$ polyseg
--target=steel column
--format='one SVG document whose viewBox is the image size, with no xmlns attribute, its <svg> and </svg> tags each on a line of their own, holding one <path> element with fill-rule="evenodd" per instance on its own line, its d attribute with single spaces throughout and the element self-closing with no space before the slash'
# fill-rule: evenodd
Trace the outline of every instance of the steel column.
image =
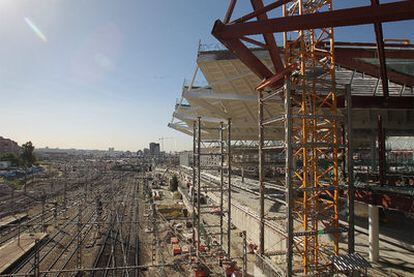
<svg viewBox="0 0 414 277">
<path fill-rule="evenodd" d="M 264 119 L 263 95 L 263 91 L 258 91 L 258 113 L 259 143 L 258 149 L 259 151 L 259 188 L 260 198 L 259 202 L 260 208 L 259 212 L 260 220 L 259 244 L 259 251 L 260 255 L 264 255 L 265 242 L 264 239 L 265 228 L 264 217 L 264 194 L 265 190 L 264 173 L 264 167 L 265 157 L 264 159 L 265 154 L 263 149 L 264 145 L 264 127 L 262 123 Z"/>
<path fill-rule="evenodd" d="M 228 124 L 227 129 L 228 127 L 227 135 L 228 151 L 227 149 L 228 159 L 228 212 L 227 217 L 228 215 L 227 234 L 227 247 L 228 251 L 227 253 L 228 257 L 231 257 L 231 188 L 232 190 L 231 181 L 231 120 L 229 117 L 228 122 Z"/>
<path fill-rule="evenodd" d="M 196 179 L 196 147 L 197 127 L 197 123 L 195 120 L 193 123 L 193 150 L 192 171 L 192 189 L 191 193 L 192 211 L 192 232 L 193 246 L 196 247 L 196 216 L 195 199 Z"/>
<path fill-rule="evenodd" d="M 353 169 L 354 165 L 353 156 L 353 147 L 352 143 L 353 139 L 352 128 L 352 107 L 351 86 L 347 84 L 346 89 L 346 96 L 347 118 L 346 130 L 347 138 L 347 160 L 346 158 L 348 185 L 348 253 L 354 253 L 355 249 L 354 212 L 355 191 L 354 186 L 354 176 Z"/>
<path fill-rule="evenodd" d="M 220 151 L 221 155 L 220 160 L 220 245 L 223 246 L 224 240 L 223 217 L 224 213 L 224 206 L 223 202 L 224 194 L 224 126 L 223 122 L 220 122 Z"/>
<path fill-rule="evenodd" d="M 200 222 L 201 212 L 200 214 L 201 206 L 200 202 L 201 198 L 201 164 L 200 160 L 201 148 L 201 117 L 198 117 L 197 140 L 197 245 L 197 256 L 201 255 L 200 254 L 199 252 L 200 246 L 200 229 L 201 225 Z"/>
<path fill-rule="evenodd" d="M 386 61 L 385 56 L 384 43 L 383 34 L 383 30 L 381 22 L 376 22 L 374 23 L 375 35 L 376 33 L 377 48 L 379 63 L 380 73 L 382 84 L 383 94 L 384 98 L 389 96 L 389 89 L 387 71 Z M 379 4 L 379 0 L 371 0 L 371 4 L 374 6 L 378 6 Z"/>
<path fill-rule="evenodd" d="M 385 139 L 386 139 L 384 130 L 383 125 L 382 115 L 379 114 L 377 119 L 378 127 L 378 149 L 379 169 L 379 184 L 381 185 L 385 185 L 386 183 L 386 162 Z"/>
<path fill-rule="evenodd" d="M 286 115 L 285 126 L 285 145 L 286 149 L 285 164 L 285 188 L 286 194 L 285 194 L 287 206 L 286 223 L 286 232 L 287 236 L 286 247 L 287 254 L 286 255 L 286 276 L 292 276 L 293 272 L 293 213 L 294 197 L 292 187 L 293 158 L 292 137 L 292 124 L 293 126 L 292 117 L 291 94 L 290 81 L 287 81 L 285 91 L 284 107 Z"/>
</svg>

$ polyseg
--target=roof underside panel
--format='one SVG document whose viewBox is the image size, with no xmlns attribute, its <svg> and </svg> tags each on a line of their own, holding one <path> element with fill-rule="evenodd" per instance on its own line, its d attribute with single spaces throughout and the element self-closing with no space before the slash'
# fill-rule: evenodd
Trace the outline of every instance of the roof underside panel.
<svg viewBox="0 0 414 277">
<path fill-rule="evenodd" d="M 220 122 L 226 123 L 228 119 L 232 118 L 232 140 L 258 140 L 257 99 L 256 86 L 262 81 L 239 60 L 227 51 L 219 51 L 212 51 L 200 52 L 197 61 L 198 66 L 208 83 L 208 87 L 187 88 L 183 89 L 182 97 L 190 106 L 178 106 L 174 114 L 175 118 L 180 121 L 181 126 L 186 125 L 185 133 L 192 133 L 193 123 L 198 117 L 202 118 L 204 128 L 213 128 L 218 126 Z M 343 48 L 337 52 L 353 61 L 344 65 L 338 63 L 336 72 L 336 80 L 339 90 L 343 89 L 345 85 L 351 84 L 352 95 L 359 96 L 382 96 L 382 85 L 379 79 L 364 72 L 366 64 L 378 68 L 378 61 L 370 55 L 375 55 L 375 48 L 366 49 L 355 49 Z M 390 68 L 395 70 L 396 75 L 390 75 L 390 81 L 395 76 L 414 83 L 413 71 L 414 56 L 410 51 L 402 54 L 395 49 L 387 54 L 392 56 Z M 272 118 L 284 114 L 283 101 L 279 96 L 266 105 L 264 113 L 266 118 Z M 389 91 L 391 97 L 402 96 L 414 96 L 413 88 L 409 85 L 390 82 Z M 255 49 L 254 53 L 264 64 L 270 68 L 272 63 L 266 51 Z M 275 139 L 283 139 L 284 133 L 283 124 L 278 124 L 273 129 L 271 137 Z M 357 109 L 353 115 L 357 121 L 369 122 L 372 120 L 363 118 L 367 116 L 367 108 L 359 111 Z M 207 138 L 218 138 L 218 132 L 206 130 L 202 136 Z M 411 112 L 405 110 L 407 121 Z M 361 128 L 370 128 L 369 125 L 361 125 Z M 349 53 L 353 53 L 354 56 L 349 57 Z"/>
</svg>

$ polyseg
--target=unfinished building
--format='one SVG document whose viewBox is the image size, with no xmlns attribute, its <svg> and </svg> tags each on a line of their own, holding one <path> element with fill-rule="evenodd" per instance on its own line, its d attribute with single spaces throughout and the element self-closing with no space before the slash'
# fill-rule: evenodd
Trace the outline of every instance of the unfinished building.
<svg viewBox="0 0 414 277">
<path fill-rule="evenodd" d="M 337 10 L 333 9 L 331 1 L 274 1 L 266 6 L 259 0 L 252 2 L 253 11 L 231 21 L 237 1 L 230 1 L 229 8 L 223 21 L 216 21 L 212 34 L 229 50 L 200 48 L 197 59 L 197 69 L 191 83 L 183 87 L 181 100 L 176 106 L 170 127 L 194 137 L 193 185 L 198 188 L 198 198 L 203 187 L 201 170 L 209 171 L 202 175 L 211 180 L 215 175 L 220 193 L 204 191 L 211 198 L 230 203 L 227 209 L 220 204 L 221 212 L 227 212 L 227 220 L 242 230 L 259 246 L 258 256 L 271 272 L 281 275 L 309 275 L 360 270 L 368 266 L 355 248 L 355 215 L 367 206 L 369 217 L 369 257 L 372 262 L 378 261 L 379 246 L 379 211 L 398 211 L 409 218 L 413 211 L 412 187 L 408 184 L 413 177 L 413 171 L 409 169 L 402 171 L 399 163 L 391 162 L 392 155 L 385 147 L 388 138 L 413 136 L 414 98 L 413 45 L 406 41 L 384 41 L 381 22 L 412 19 L 414 6 L 410 1 L 381 4 L 374 0 L 370 6 Z M 214 147 L 200 146 L 200 137 L 210 140 L 220 140 L 224 124 L 231 126 L 227 141 L 227 159 L 214 162 L 215 168 L 202 168 L 199 158 L 202 147 L 205 152 L 214 151 Z M 334 27 L 374 24 L 377 43 L 360 43 L 338 42 L 334 41 Z M 194 81 L 200 70 L 208 84 L 204 86 L 196 86 Z M 273 33 L 282 33 L 284 47 L 278 47 Z M 269 19 L 268 12 L 281 11 L 281 17 Z M 404 180 L 407 184 L 404 188 L 395 185 L 396 178 Z M 407 155 L 402 164 L 413 163 Z M 232 188 L 245 193 L 231 194 Z M 245 180 L 246 171 L 252 179 Z M 223 181 L 223 166 L 225 175 L 228 181 Z M 199 209 L 196 218 L 203 217 Z M 228 192 L 223 194 L 225 185 Z"/>
</svg>

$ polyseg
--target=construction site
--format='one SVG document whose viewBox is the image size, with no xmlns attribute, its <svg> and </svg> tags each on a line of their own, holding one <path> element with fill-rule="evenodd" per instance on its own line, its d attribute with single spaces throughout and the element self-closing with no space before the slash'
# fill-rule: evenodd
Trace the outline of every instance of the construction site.
<svg viewBox="0 0 414 277">
<path fill-rule="evenodd" d="M 241 0 L 229 0 L 228 9 L 223 11 L 224 17 L 208 26 L 218 45 L 198 44 L 195 73 L 184 83 L 175 106 L 169 127 L 192 138 L 192 150 L 169 155 L 161 154 L 159 143 L 151 143 L 147 154 L 115 156 L 113 147 L 104 154 L 64 154 L 45 150 L 45 170 L 22 179 L 24 186 L 9 193 L 0 192 L 0 276 L 199 276 L 414 276 L 414 46 L 409 39 L 384 37 L 383 24 L 414 20 L 414 1 L 367 1 L 366 5 L 337 8 L 334 0 L 249 0 L 250 11 L 238 9 Z M 335 30 L 347 31 L 362 25 L 371 25 L 376 41 L 356 42 L 335 40 Z M 171 137 L 160 137 L 162 151 L 166 140 Z"/>
<path fill-rule="evenodd" d="M 191 184 L 189 198 L 193 206 L 195 232 L 194 238 L 198 261 L 208 261 L 217 254 L 212 250 L 202 253 L 205 244 L 215 240 L 219 249 L 236 265 L 248 264 L 240 270 L 245 276 L 324 276 L 357 274 L 372 276 L 410 276 L 414 275 L 413 244 L 413 137 L 414 77 L 412 67 L 414 46 L 407 39 L 384 39 L 382 24 L 413 19 L 413 1 L 399 1 L 383 4 L 373 0 L 366 6 L 335 9 L 333 1 L 271 1 L 265 4 L 262 0 L 251 1 L 251 10 L 246 13 L 235 12 L 240 1 L 229 1 L 224 18 L 213 23 L 212 34 L 222 45 L 217 46 L 199 45 L 194 76 L 183 86 L 180 100 L 176 103 L 170 127 L 193 137 L 193 152 L 186 154 L 187 165 L 181 164 L 181 173 Z M 335 40 L 335 29 L 368 24 L 374 27 L 376 42 L 356 43 Z M 238 247 L 255 258 L 240 260 L 233 250 L 239 232 L 247 241 L 248 248 Z M 211 214 L 220 214 L 219 222 L 209 222 Z M 199 86 L 200 79 L 206 82 Z"/>
</svg>

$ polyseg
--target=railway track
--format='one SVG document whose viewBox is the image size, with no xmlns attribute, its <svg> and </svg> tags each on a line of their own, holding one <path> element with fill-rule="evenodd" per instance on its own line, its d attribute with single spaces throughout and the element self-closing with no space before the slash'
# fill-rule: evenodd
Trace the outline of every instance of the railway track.
<svg viewBox="0 0 414 277">
<path fill-rule="evenodd" d="M 48 270 L 52 269 L 59 264 L 59 261 L 65 259 L 64 266 L 60 268 L 65 268 L 69 262 L 73 254 L 69 254 L 69 258 L 65 256 L 65 252 L 61 249 L 72 251 L 72 247 L 77 229 L 76 220 L 77 216 L 76 209 L 82 203 L 78 199 L 83 192 L 75 191 L 70 197 L 71 199 L 68 206 L 67 214 L 70 214 L 69 219 L 61 219 L 55 222 L 56 231 L 52 232 L 54 234 L 48 237 L 48 239 L 41 244 L 16 266 L 11 273 L 18 274 L 31 274 L 34 268 L 33 266 L 35 257 L 38 254 L 39 262 L 39 269 L 44 270 Z M 91 203 L 85 203 L 86 205 L 85 210 L 83 210 L 84 218 L 83 220 L 87 219 L 82 226 L 82 236 L 84 240 L 89 239 L 87 235 L 89 234 L 94 224 L 88 224 L 94 221 L 96 212 L 96 210 Z M 102 197 L 107 197 L 110 193 L 110 189 L 104 189 L 100 192 Z M 53 216 L 48 218 L 47 223 L 51 226 L 53 225 L 48 222 L 56 218 Z M 63 225 L 59 226 L 57 222 L 63 222 Z M 99 190 L 101 186 L 96 186 L 95 189 Z M 37 224 L 27 224 L 28 226 Z M 59 214 L 62 215 L 63 211 Z"/>
<path fill-rule="evenodd" d="M 30 252 L 15 266 L 5 273 L 20 276 L 24 275 L 31 276 L 37 271 L 43 272 L 41 276 L 76 276 L 78 268 L 83 266 L 87 268 L 96 267 L 107 268 L 102 271 L 94 271 L 83 275 L 94 276 L 108 276 L 115 272 L 110 268 L 117 267 L 125 267 L 116 271 L 116 276 L 138 276 L 138 270 L 130 267 L 138 265 L 140 260 L 139 255 L 139 240 L 138 236 L 139 228 L 137 224 L 139 213 L 138 196 L 140 192 L 139 186 L 134 182 L 136 177 L 132 174 L 121 174 L 110 172 L 102 172 L 103 177 L 92 184 L 82 186 L 78 185 L 67 192 L 66 211 L 55 205 L 39 212 L 39 208 L 25 221 L 18 224 L 12 224 L 1 233 L 0 245 L 16 237 L 20 232 L 37 230 L 44 231 L 46 226 L 49 235 Z M 98 210 L 97 198 L 103 199 L 103 203 Z M 55 199 L 49 198 L 57 202 L 62 195 L 57 194 Z M 101 232 L 105 237 L 98 236 L 98 224 Z M 98 218 L 97 214 L 99 209 L 103 209 Z M 81 212 L 81 221 L 78 217 Z M 89 262 L 94 257 L 92 264 Z"/>
<path fill-rule="evenodd" d="M 104 276 L 112 275 L 115 271 L 108 269 L 109 268 L 131 266 L 138 265 L 139 260 L 138 247 L 139 240 L 137 237 L 138 230 L 137 225 L 138 206 L 137 195 L 139 190 L 137 185 L 130 182 L 128 182 L 127 191 L 121 201 L 117 206 L 113 215 L 111 227 L 106 234 L 105 240 L 95 261 L 94 267 L 103 267 L 107 269 L 105 271 L 91 273 L 91 276 Z M 116 271 L 116 277 L 117 276 L 137 276 L 137 270 L 133 269 L 125 269 Z"/>
</svg>

